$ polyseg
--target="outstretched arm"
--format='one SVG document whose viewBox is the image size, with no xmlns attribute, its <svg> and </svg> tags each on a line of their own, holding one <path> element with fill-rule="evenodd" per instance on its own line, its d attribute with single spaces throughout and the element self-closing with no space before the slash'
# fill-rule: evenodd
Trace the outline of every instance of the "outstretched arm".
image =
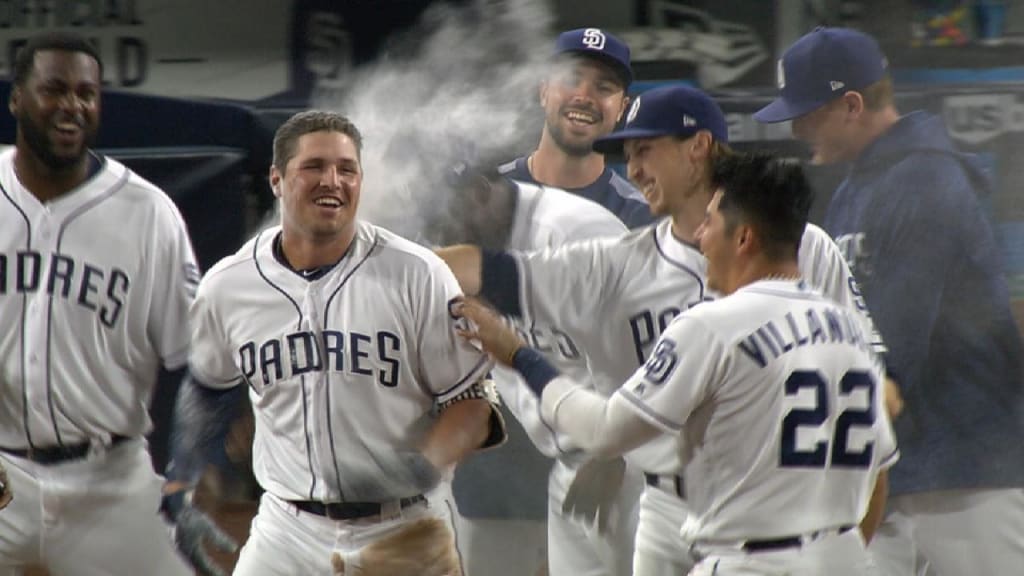
<svg viewBox="0 0 1024 576">
<path fill-rule="evenodd" d="M 477 246 L 466 244 L 462 244 L 436 249 L 435 253 L 442 258 L 454 274 L 463 292 L 470 297 L 480 294 L 482 278 L 482 250 Z"/>
<path fill-rule="evenodd" d="M 496 360 L 519 371 L 533 391 L 541 398 L 542 414 L 545 420 L 558 430 L 568 434 L 574 443 L 593 455 L 604 458 L 615 457 L 636 448 L 661 434 L 660 430 L 641 418 L 621 400 L 606 398 L 561 375 L 541 354 L 525 345 L 515 332 L 490 310 L 477 301 L 468 300 L 461 306 L 460 313 L 472 321 L 475 328 L 459 332 L 465 337 L 479 340 L 481 344 Z"/>
<path fill-rule="evenodd" d="M 222 572 L 203 551 L 203 542 L 208 541 L 221 550 L 233 552 L 238 545 L 217 527 L 206 515 L 191 506 L 190 493 L 198 482 L 207 463 L 207 456 L 216 440 L 224 440 L 230 423 L 236 414 L 244 387 L 238 386 L 220 390 L 204 386 L 188 374 L 180 387 L 176 403 L 172 436 L 172 458 L 167 471 L 168 482 L 165 486 L 161 511 L 175 525 L 175 544 L 200 575 L 207 576 L 222 576 Z"/>
</svg>

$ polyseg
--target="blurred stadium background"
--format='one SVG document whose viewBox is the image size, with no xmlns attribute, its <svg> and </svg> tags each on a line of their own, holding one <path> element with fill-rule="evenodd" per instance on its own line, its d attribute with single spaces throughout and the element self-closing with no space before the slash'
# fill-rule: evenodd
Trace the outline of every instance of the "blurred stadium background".
<svg viewBox="0 0 1024 576">
<path fill-rule="evenodd" d="M 99 45 L 106 64 L 103 120 L 97 148 L 122 161 L 166 190 L 184 212 L 203 269 L 235 250 L 267 216 L 273 200 L 266 182 L 274 129 L 293 112 L 318 104 L 343 108 L 375 75 L 393 68 L 421 68 L 439 84 L 446 81 L 444 68 L 415 60 L 425 44 L 438 44 L 438 34 L 455 34 L 441 50 L 461 66 L 531 66 L 560 29 L 599 26 L 620 35 L 632 46 L 637 82 L 630 91 L 634 94 L 664 82 L 688 82 L 717 95 L 729 119 L 731 140 L 740 148 L 771 148 L 800 159 L 804 151 L 789 139 L 789 126 L 759 126 L 749 115 L 773 96 L 775 61 L 785 46 L 818 24 L 853 26 L 876 35 L 889 56 L 902 112 L 921 107 L 944 116 L 953 138 L 966 150 L 980 153 L 990 165 L 997 182 L 996 192 L 985 200 L 999 234 L 1018 321 L 1024 324 L 1024 33 L 1024 0 L 218 0 L 19 0 L 0 3 L 0 71 L 5 78 L 14 55 L 26 38 L 43 29 L 66 28 L 84 33 Z M 501 140 L 509 159 L 533 148 L 540 126 L 540 110 L 533 107 L 535 92 L 526 89 L 513 137 Z M 521 61 L 507 62 L 505 48 L 463 42 L 465 30 L 447 24 L 458 19 L 463 27 L 493 19 L 509 34 L 503 41 L 523 44 Z M 819 194 L 814 213 L 819 218 L 844 168 L 811 169 Z M 235 531 L 244 536 L 253 504 L 242 500 L 220 504 Z M 154 418 L 165 422 L 177 383 L 164 381 L 154 401 Z M 0 144 L 14 143 L 14 120 L 7 114 L 0 121 Z M 154 461 L 160 470 L 166 460 L 166 439 L 152 438 Z M 388 115 L 390 122 L 403 123 L 405 110 Z M 222 461 L 245 460 L 245 448 Z M 243 475 L 221 481 L 244 486 Z M 376 133 L 363 127 L 370 149 Z M 0 92 L 5 98 L 11 86 L 4 80 Z M 214 484 L 213 492 L 233 493 Z"/>
</svg>

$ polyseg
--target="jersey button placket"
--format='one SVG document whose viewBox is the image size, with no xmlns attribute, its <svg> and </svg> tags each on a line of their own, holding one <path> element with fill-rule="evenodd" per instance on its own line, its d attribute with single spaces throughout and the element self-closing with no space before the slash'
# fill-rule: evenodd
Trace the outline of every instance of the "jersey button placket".
<svg viewBox="0 0 1024 576">
<path fill-rule="evenodd" d="M 326 390 L 324 384 L 324 371 L 307 373 L 304 378 L 306 401 L 311 408 L 309 422 L 311 459 L 315 475 L 326 481 L 319 484 L 318 490 L 322 491 L 322 495 L 315 495 L 313 499 L 334 500 L 339 496 L 334 488 L 334 475 L 330 455 L 330 444 L 324 409 L 326 398 Z M 319 312 L 321 305 L 320 292 L 323 283 L 320 279 L 307 283 L 302 306 L 303 318 L 303 330 L 311 332 L 321 348 L 319 352 L 323 359 L 323 324 Z"/>
</svg>

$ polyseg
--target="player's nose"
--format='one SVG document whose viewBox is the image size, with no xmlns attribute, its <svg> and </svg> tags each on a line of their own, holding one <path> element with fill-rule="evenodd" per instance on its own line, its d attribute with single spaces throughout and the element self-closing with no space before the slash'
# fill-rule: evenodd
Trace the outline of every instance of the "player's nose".
<svg viewBox="0 0 1024 576">
<path fill-rule="evenodd" d="M 627 159 L 627 176 L 634 185 L 639 186 L 639 182 L 643 175 L 643 171 L 641 163 L 636 159 L 631 157 Z"/>
<path fill-rule="evenodd" d="M 342 180 L 342 176 L 338 168 L 334 166 L 329 166 L 321 171 L 320 185 L 332 189 L 337 189 L 341 187 Z"/>
</svg>

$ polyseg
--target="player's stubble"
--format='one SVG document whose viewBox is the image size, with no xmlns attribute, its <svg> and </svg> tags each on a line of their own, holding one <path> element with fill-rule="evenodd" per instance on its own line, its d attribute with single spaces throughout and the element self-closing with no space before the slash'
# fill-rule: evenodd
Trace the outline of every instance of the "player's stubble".
<svg viewBox="0 0 1024 576">
<path fill-rule="evenodd" d="M 89 149 L 95 142 L 97 132 L 96 128 L 83 118 L 78 118 L 74 120 L 82 129 L 82 138 L 77 148 L 68 153 L 62 154 L 58 152 L 58 146 L 50 136 L 46 128 L 39 125 L 29 112 L 23 109 L 18 113 L 18 124 L 24 140 L 37 158 L 50 169 L 56 171 L 63 171 L 77 165 L 83 158 Z"/>
</svg>

